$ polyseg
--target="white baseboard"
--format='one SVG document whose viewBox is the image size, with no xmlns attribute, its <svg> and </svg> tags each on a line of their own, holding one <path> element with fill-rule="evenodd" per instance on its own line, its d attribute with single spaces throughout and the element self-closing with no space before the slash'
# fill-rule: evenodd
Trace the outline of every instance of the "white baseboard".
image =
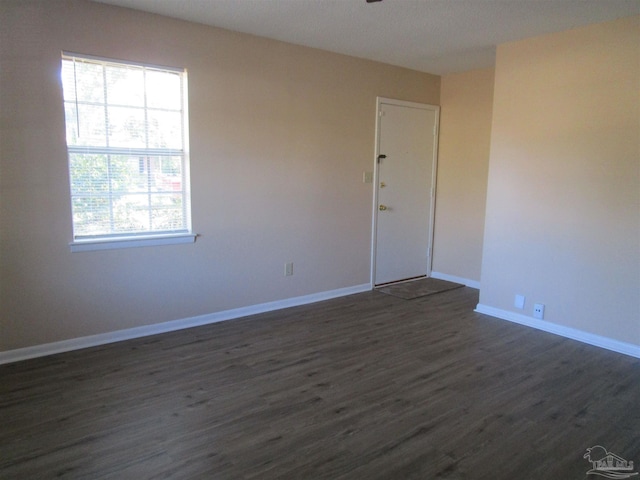
<svg viewBox="0 0 640 480">
<path fill-rule="evenodd" d="M 541 320 L 536 319 L 520 314 L 496 308 L 481 304 L 478 304 L 475 310 L 476 312 L 523 325 L 595 346 L 634 357 L 640 358 L 640 345 L 632 344 L 593 334 L 572 328 Z"/>
<path fill-rule="evenodd" d="M 372 284 L 363 284 L 354 286 L 302 296 L 244 307 L 172 321 L 93 335 L 39 345 L 0 352 L 0 364 L 5 364 L 65 352 L 163 333 L 230 320 L 251 315 L 273 311 L 290 307 L 304 305 L 372 290 Z"/>
<path fill-rule="evenodd" d="M 432 271 L 430 276 L 433 278 L 464 284 L 465 286 L 470 287 L 476 289 L 480 289 L 480 282 L 468 279 L 447 274 L 439 272 Z"/>
</svg>

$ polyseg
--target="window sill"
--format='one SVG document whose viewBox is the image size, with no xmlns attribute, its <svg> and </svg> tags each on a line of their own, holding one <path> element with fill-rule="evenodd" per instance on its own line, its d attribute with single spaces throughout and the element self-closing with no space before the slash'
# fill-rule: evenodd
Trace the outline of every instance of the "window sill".
<svg viewBox="0 0 640 480">
<path fill-rule="evenodd" d="M 192 234 L 180 233 L 182 234 L 164 235 L 139 237 L 117 238 L 113 238 L 98 240 L 88 240 L 71 242 L 69 245 L 72 253 L 101 250 L 142 247 L 178 244 L 194 243 L 198 234 Z"/>
</svg>

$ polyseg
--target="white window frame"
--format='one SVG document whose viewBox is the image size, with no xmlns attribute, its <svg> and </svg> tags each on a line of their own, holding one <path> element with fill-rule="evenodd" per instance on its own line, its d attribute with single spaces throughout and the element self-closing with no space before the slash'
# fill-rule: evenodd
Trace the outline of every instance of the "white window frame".
<svg viewBox="0 0 640 480">
<path fill-rule="evenodd" d="M 62 61 L 80 61 L 98 64 L 105 66 L 132 66 L 146 71 L 150 70 L 180 73 L 181 80 L 182 148 L 133 148 L 111 147 L 103 145 L 71 145 L 67 144 L 69 164 L 70 186 L 72 185 L 71 178 L 71 155 L 92 153 L 107 155 L 126 155 L 146 157 L 169 156 L 181 157 L 183 220 L 187 227 L 178 230 L 160 231 L 146 230 L 129 233 L 103 233 L 95 235 L 76 235 L 76 226 L 72 217 L 73 239 L 69 244 L 72 252 L 174 244 L 191 243 L 195 242 L 196 234 L 192 232 L 191 221 L 189 157 L 188 152 L 188 111 L 187 76 L 186 69 L 152 65 L 93 56 L 68 52 L 62 52 Z M 113 197 L 108 193 L 109 204 L 113 205 Z M 144 110 L 146 119 L 147 106 L 145 101 Z M 105 110 L 112 104 L 104 103 Z M 69 99 L 64 99 L 64 103 L 70 103 Z M 74 192 L 70 192 L 72 199 Z M 73 215 L 73 201 L 71 206 Z"/>
</svg>

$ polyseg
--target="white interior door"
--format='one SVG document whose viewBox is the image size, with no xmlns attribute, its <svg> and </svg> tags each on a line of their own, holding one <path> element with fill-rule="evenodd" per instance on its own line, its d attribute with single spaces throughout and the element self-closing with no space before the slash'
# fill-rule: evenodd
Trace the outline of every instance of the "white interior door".
<svg viewBox="0 0 640 480">
<path fill-rule="evenodd" d="M 373 280 L 374 286 L 429 275 L 431 266 L 431 248 L 434 210 L 434 187 L 437 145 L 437 129 L 440 107 L 378 98 L 376 186 L 375 192 Z"/>
</svg>

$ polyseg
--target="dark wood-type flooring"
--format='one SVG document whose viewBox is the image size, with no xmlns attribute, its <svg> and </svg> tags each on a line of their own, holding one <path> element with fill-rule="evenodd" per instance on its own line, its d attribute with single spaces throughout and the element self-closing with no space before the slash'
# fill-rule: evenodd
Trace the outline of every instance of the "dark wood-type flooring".
<svg viewBox="0 0 640 480">
<path fill-rule="evenodd" d="M 326 479 L 585 479 L 591 466 L 583 456 L 589 446 L 600 445 L 640 467 L 640 360 L 475 313 L 477 291 L 466 287 L 408 301 L 375 291 L 192 329 L 0 366 L 0 478 L 5 479 Z"/>
</svg>

